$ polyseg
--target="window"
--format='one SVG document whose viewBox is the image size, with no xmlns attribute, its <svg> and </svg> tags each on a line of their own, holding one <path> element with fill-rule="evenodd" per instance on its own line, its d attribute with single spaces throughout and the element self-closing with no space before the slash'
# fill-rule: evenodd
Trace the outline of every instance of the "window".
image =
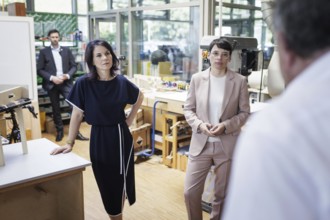
<svg viewBox="0 0 330 220">
<path fill-rule="evenodd" d="M 108 9 L 108 5 L 107 4 L 108 0 L 90 0 L 89 10 L 93 12 L 100 11 L 106 11 Z"/>
<path fill-rule="evenodd" d="M 71 14 L 72 12 L 72 2 L 67 0 L 55 0 L 57 1 L 51 0 L 34 0 L 35 2 L 35 11 L 38 12 L 60 13 L 64 13 Z"/>
<path fill-rule="evenodd" d="M 85 15 L 88 13 L 87 2 L 87 0 L 77 0 L 77 10 L 78 14 Z"/>
<path fill-rule="evenodd" d="M 246 37 L 253 37 L 258 40 L 258 44 L 260 49 L 266 48 L 267 46 L 272 45 L 272 34 L 263 20 L 263 16 L 261 10 L 261 0 L 223 0 L 222 15 L 222 35 L 228 35 Z M 220 13 L 220 9 L 218 4 L 216 4 L 216 11 L 214 31 L 215 35 L 219 34 L 218 24 Z"/>
<path fill-rule="evenodd" d="M 139 6 L 155 6 L 163 4 L 176 3 L 183 3 L 188 2 L 195 1 L 197 0 L 133 0 L 132 3 L 134 7 Z"/>
<path fill-rule="evenodd" d="M 199 41 L 199 7 L 183 7 L 167 10 L 157 10 L 139 11 L 133 12 L 133 57 L 133 73 L 148 75 L 165 75 L 167 74 L 176 75 L 182 80 L 189 80 L 192 74 L 198 71 Z M 170 63 L 170 66 L 161 71 L 159 66 L 152 66 L 158 63 L 160 61 L 166 61 Z M 164 51 L 158 53 L 159 50 Z M 158 55 L 153 56 L 153 53 Z"/>
</svg>

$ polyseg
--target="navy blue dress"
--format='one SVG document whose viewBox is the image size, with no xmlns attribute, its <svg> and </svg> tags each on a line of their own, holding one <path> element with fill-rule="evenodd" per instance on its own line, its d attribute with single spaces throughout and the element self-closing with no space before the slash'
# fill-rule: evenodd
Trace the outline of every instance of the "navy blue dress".
<svg viewBox="0 0 330 220">
<path fill-rule="evenodd" d="M 135 194 L 133 138 L 125 121 L 126 119 L 124 109 L 127 104 L 135 104 L 138 98 L 139 93 L 139 89 L 122 75 L 118 75 L 110 81 L 91 80 L 86 75 L 80 77 L 76 82 L 67 99 L 70 103 L 81 109 L 84 113 L 85 121 L 91 125 L 90 146 L 90 155 L 92 164 L 92 168 L 97 182 L 104 206 L 109 215 L 117 215 L 122 213 L 123 198 L 127 197 L 130 205 L 134 203 L 136 199 Z"/>
</svg>

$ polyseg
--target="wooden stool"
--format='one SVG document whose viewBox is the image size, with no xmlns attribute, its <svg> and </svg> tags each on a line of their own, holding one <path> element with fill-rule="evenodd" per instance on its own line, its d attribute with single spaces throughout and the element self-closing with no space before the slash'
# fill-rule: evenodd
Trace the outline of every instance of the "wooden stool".
<svg viewBox="0 0 330 220">
<path fill-rule="evenodd" d="M 172 113 L 167 113 L 163 115 L 163 127 L 162 131 L 163 143 L 162 147 L 163 147 L 162 151 L 162 155 L 163 163 L 168 166 L 173 168 L 177 168 L 177 158 L 178 142 L 185 139 L 189 139 L 191 136 L 190 134 L 186 134 L 178 136 L 178 131 L 177 126 L 173 126 L 173 125 L 178 124 L 176 123 L 185 119 L 184 115 L 180 114 Z M 172 130 L 171 132 L 171 127 L 173 127 Z"/>
</svg>

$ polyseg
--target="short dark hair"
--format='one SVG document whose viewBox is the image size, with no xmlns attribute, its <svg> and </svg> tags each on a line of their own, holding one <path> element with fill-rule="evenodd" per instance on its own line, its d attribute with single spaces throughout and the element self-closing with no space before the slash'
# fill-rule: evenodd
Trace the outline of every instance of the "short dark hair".
<svg viewBox="0 0 330 220">
<path fill-rule="evenodd" d="M 116 71 L 120 68 L 118 68 L 119 64 L 119 60 L 115 54 L 111 46 L 107 41 L 103 40 L 98 40 L 98 39 L 89 42 L 86 47 L 85 54 L 85 62 L 86 62 L 89 69 L 89 75 L 91 79 L 97 79 L 98 77 L 97 71 L 96 68 L 93 63 L 93 53 L 96 46 L 102 46 L 109 50 L 112 56 L 112 66 L 110 70 L 110 75 L 112 76 L 116 75 Z"/>
<path fill-rule="evenodd" d="M 56 29 L 52 29 L 48 31 L 48 35 L 46 36 L 50 37 L 50 35 L 54 33 L 58 33 L 58 35 L 60 35 L 59 31 Z"/>
<path fill-rule="evenodd" d="M 275 30 L 282 32 L 288 48 L 302 58 L 307 58 L 313 56 L 316 52 L 330 47 L 330 29 L 328 23 L 330 20 L 330 15 L 329 11 L 330 7 L 330 0 L 275 0 L 274 23 Z"/>
<path fill-rule="evenodd" d="M 218 39 L 214 39 L 210 44 L 209 46 L 209 50 L 210 52 L 215 45 L 219 48 L 229 51 L 230 55 L 232 54 L 232 50 L 233 50 L 232 46 L 228 40 L 224 38 L 216 38 Z"/>
</svg>

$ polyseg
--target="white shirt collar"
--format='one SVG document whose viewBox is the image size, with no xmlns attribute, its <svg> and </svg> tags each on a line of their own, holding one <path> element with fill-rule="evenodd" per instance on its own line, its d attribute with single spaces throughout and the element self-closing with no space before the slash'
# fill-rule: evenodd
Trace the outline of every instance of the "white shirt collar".
<svg viewBox="0 0 330 220">
<path fill-rule="evenodd" d="M 51 49 L 55 51 L 59 51 L 57 52 L 61 51 L 61 46 L 60 46 L 57 48 L 55 48 L 51 45 L 50 44 Z"/>
</svg>

